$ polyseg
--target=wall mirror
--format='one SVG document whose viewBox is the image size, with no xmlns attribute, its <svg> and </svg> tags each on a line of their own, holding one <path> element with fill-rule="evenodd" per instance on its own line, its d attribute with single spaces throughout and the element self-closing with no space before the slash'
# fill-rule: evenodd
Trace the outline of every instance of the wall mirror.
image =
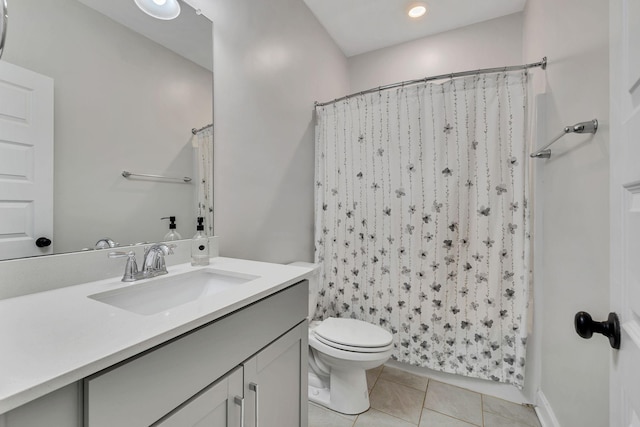
<svg viewBox="0 0 640 427">
<path fill-rule="evenodd" d="M 53 78 L 54 93 L 53 150 L 53 253 L 72 252 L 94 247 L 98 240 L 107 237 L 122 245 L 163 240 L 170 224 L 161 217 L 176 216 L 177 229 L 183 238 L 190 238 L 195 232 L 197 211 L 198 171 L 197 138 L 191 131 L 212 123 L 213 74 L 212 23 L 183 1 L 180 17 L 170 21 L 157 20 L 141 12 L 132 0 L 15 0 L 9 2 L 9 19 L 7 39 L 2 61 Z M 171 177 L 192 177 L 193 182 L 137 177 L 123 178 L 122 171 Z M 26 255 L 5 251 L 4 259 L 18 258 Z"/>
</svg>

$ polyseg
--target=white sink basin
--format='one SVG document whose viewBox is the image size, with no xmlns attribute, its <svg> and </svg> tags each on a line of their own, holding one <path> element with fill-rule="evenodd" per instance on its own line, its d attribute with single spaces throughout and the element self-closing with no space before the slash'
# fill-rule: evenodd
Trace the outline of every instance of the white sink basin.
<svg viewBox="0 0 640 427">
<path fill-rule="evenodd" d="M 226 290 L 258 278 L 259 276 L 250 275 L 207 268 L 200 270 L 172 276 L 152 279 L 143 284 L 133 285 L 120 289 L 90 295 L 89 298 L 131 312 L 144 315 L 152 315 Z"/>
</svg>

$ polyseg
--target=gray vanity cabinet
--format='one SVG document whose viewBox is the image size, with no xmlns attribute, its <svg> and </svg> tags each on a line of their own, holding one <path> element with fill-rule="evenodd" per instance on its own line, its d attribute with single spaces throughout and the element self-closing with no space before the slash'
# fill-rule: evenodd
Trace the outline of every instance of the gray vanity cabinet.
<svg viewBox="0 0 640 427">
<path fill-rule="evenodd" d="M 150 426 L 173 427 L 207 426 L 211 427 L 307 427 L 307 388 L 308 326 L 307 317 L 308 283 L 302 281 L 134 357 L 24 405 L 0 416 L 0 427 L 48 427 L 54 426 L 77 427 L 146 427 Z"/>
<path fill-rule="evenodd" d="M 307 281 L 299 283 L 139 356 L 86 379 L 84 383 L 84 401 L 85 427 L 140 427 L 153 425 L 181 408 L 190 413 L 186 408 L 197 403 L 193 398 L 235 369 L 245 370 L 243 363 L 253 367 L 252 359 L 256 359 L 258 377 L 263 372 L 270 372 L 272 385 L 265 384 L 265 388 L 273 388 L 282 380 L 276 375 L 287 372 L 296 377 L 295 400 L 281 403 L 281 407 L 301 407 L 301 393 L 306 394 L 303 377 L 302 358 L 307 359 L 306 350 L 303 355 L 302 346 L 308 341 L 306 316 L 308 292 Z M 281 362 L 283 356 L 277 355 L 283 345 L 280 338 L 288 333 L 290 340 L 299 341 L 297 356 L 284 352 L 292 359 Z M 261 360 L 266 360 L 269 354 L 275 354 L 274 369 L 261 370 Z M 225 424 L 219 427 L 244 427 L 239 424 Z M 278 427 L 298 427 L 297 423 Z M 289 364 L 297 357 L 297 364 Z M 248 375 L 243 373 L 244 384 Z"/>
<path fill-rule="evenodd" d="M 307 413 L 306 396 L 307 384 L 306 375 L 300 376 L 302 366 L 306 369 L 307 348 L 304 338 L 308 325 L 304 322 L 274 342 L 227 375 L 202 391 L 156 423 L 151 427 L 293 427 L 306 426 Z"/>
</svg>

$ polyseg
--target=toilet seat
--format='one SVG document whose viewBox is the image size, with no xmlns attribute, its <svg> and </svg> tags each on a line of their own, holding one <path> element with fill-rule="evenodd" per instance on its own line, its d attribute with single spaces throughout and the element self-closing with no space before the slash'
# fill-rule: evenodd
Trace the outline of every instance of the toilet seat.
<svg viewBox="0 0 640 427">
<path fill-rule="evenodd" d="M 354 352 L 369 353 L 377 353 L 384 352 L 392 348 L 393 337 L 389 332 L 378 326 L 369 323 L 354 319 L 336 318 L 328 318 L 313 328 L 313 333 L 316 339 L 326 345 L 337 349 Z"/>
<path fill-rule="evenodd" d="M 387 348 L 375 349 L 381 351 L 369 352 L 357 351 L 340 349 L 332 345 L 328 345 L 319 340 L 316 334 L 310 333 L 309 336 L 309 346 L 311 349 L 329 357 L 345 361 L 356 362 L 368 362 L 378 360 L 383 357 L 386 359 L 390 356 L 393 350 L 393 343 Z"/>
<path fill-rule="evenodd" d="M 350 346 L 337 343 L 333 342 L 322 337 L 316 334 L 314 337 L 316 339 L 320 342 L 328 346 L 341 350 L 353 352 L 366 353 L 378 353 L 386 351 L 394 347 L 392 344 L 382 347 L 364 347 Z"/>
</svg>

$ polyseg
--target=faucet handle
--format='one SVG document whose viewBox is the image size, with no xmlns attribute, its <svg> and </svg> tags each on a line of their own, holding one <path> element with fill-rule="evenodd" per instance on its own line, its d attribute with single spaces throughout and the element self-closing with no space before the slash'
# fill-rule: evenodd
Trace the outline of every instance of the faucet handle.
<svg viewBox="0 0 640 427">
<path fill-rule="evenodd" d="M 138 276 L 138 268 L 134 251 L 129 252 L 112 252 L 108 253 L 108 258 L 122 258 L 127 257 L 127 262 L 125 266 L 125 271 L 123 275 L 122 282 L 131 282 L 137 280 Z"/>
<path fill-rule="evenodd" d="M 155 260 L 155 264 L 154 266 L 156 274 L 160 275 L 162 274 L 166 274 L 167 272 L 166 264 L 165 260 L 165 256 L 174 254 L 173 249 L 178 246 L 174 244 L 163 244 L 158 244 L 158 249 L 157 256 Z"/>
<path fill-rule="evenodd" d="M 118 251 L 115 252 L 110 252 L 108 253 L 108 257 L 113 259 L 116 258 L 120 258 L 127 257 L 129 253 Z"/>
<path fill-rule="evenodd" d="M 164 245 L 168 248 L 167 249 L 166 255 L 170 255 L 174 254 L 174 253 L 173 249 L 177 248 L 177 245 L 175 244 L 166 244 Z"/>
</svg>

